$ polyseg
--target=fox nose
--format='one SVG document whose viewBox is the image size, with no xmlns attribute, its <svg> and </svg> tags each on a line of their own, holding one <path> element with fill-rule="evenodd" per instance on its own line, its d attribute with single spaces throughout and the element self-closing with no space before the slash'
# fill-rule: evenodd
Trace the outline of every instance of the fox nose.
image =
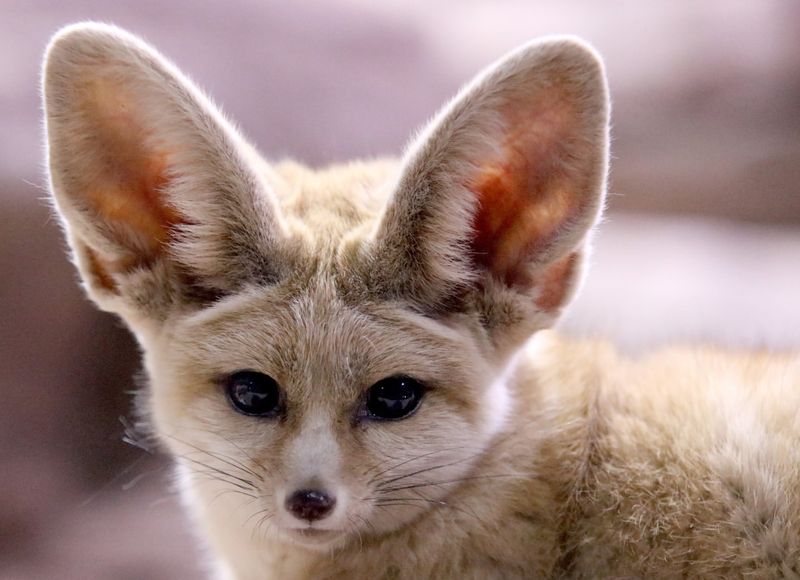
<svg viewBox="0 0 800 580">
<path fill-rule="evenodd" d="M 322 490 L 308 489 L 302 489 L 295 492 L 288 496 L 285 504 L 287 510 L 299 519 L 311 522 L 325 518 L 331 513 L 336 503 L 336 498 Z"/>
</svg>

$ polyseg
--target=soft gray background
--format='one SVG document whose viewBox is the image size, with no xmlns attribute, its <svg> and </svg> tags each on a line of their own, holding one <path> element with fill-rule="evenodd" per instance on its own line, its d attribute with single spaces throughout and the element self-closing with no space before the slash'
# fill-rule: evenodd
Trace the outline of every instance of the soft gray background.
<svg viewBox="0 0 800 580">
<path fill-rule="evenodd" d="M 675 340 L 710 341 L 733 347 L 800 348 L 800 57 L 800 4 L 793 0 L 625 1 L 348 0 L 307 2 L 124 0 L 120 2 L 0 0 L 0 430 L 0 579 L 196 578 L 202 562 L 170 486 L 164 463 L 123 444 L 119 417 L 127 412 L 137 348 L 114 318 L 95 312 L 79 292 L 57 226 L 43 201 L 38 66 L 47 38 L 62 24 L 89 18 L 117 23 L 147 37 L 213 95 L 269 158 L 293 156 L 314 164 L 399 151 L 409 135 L 478 69 L 522 41 L 544 34 L 577 33 L 592 42 L 606 57 L 614 101 L 614 158 L 609 216 L 600 233 L 587 285 L 563 325 L 565 333 L 608 336 L 632 353 Z"/>
</svg>

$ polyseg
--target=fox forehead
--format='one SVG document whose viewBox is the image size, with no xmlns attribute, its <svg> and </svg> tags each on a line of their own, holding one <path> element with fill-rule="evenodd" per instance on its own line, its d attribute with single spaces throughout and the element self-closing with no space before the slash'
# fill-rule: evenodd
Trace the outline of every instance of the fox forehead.
<svg viewBox="0 0 800 580">
<path fill-rule="evenodd" d="M 313 170 L 293 161 L 285 161 L 271 167 L 266 177 L 274 176 L 271 182 L 285 216 L 292 229 L 301 230 L 306 238 L 318 244 L 333 243 L 360 225 L 374 223 L 385 205 L 399 170 L 399 163 L 396 159 L 383 158 L 370 161 L 358 161 L 345 164 L 338 164 Z"/>
<path fill-rule="evenodd" d="M 453 403 L 467 411 L 475 405 L 477 396 L 473 389 L 491 369 L 482 367 L 489 344 L 479 326 L 467 320 L 438 321 L 415 312 L 404 305 L 385 302 L 351 304 L 342 298 L 334 281 L 321 273 L 302 288 L 290 281 L 273 286 L 255 286 L 202 311 L 176 320 L 164 339 L 169 341 L 170 349 L 153 349 L 156 356 L 171 356 L 165 367 L 173 370 L 189 398 L 207 393 L 209 380 L 243 369 L 257 370 L 273 376 L 286 391 L 290 399 L 307 407 L 319 403 L 336 403 L 344 408 L 353 403 L 365 389 L 386 376 L 409 374 L 435 387 Z"/>
</svg>

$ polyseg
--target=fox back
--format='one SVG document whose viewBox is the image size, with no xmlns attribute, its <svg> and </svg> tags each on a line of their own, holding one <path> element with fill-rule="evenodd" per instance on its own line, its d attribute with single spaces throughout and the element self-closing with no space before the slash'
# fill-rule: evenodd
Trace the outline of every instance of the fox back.
<svg viewBox="0 0 800 580">
<path fill-rule="evenodd" d="M 547 38 L 521 47 L 482 71 L 414 138 L 401 158 L 364 161 L 314 170 L 293 162 L 267 163 L 175 67 L 138 38 L 112 26 L 81 23 L 58 32 L 47 50 L 43 79 L 51 191 L 86 291 L 99 307 L 122 317 L 142 347 L 148 386 L 142 394 L 142 421 L 175 459 L 181 493 L 215 559 L 219 578 L 488 578 L 664 576 L 800 577 L 800 365 L 796 357 L 726 354 L 710 350 L 666 351 L 637 362 L 619 358 L 607 344 L 567 342 L 547 332 L 575 292 L 604 202 L 608 156 L 609 104 L 603 66 L 593 50 L 572 37 Z"/>
</svg>

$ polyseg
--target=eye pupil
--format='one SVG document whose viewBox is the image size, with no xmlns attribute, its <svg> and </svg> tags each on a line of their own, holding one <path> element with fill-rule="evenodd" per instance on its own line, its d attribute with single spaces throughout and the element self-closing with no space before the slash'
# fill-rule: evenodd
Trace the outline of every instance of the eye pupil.
<svg viewBox="0 0 800 580">
<path fill-rule="evenodd" d="M 372 386 L 367 393 L 366 408 L 368 417 L 376 419 L 384 419 L 389 420 L 405 418 L 414 412 L 418 407 L 424 393 L 424 386 L 414 379 L 406 376 L 394 376 L 382 380 Z"/>
<path fill-rule="evenodd" d="M 276 416 L 280 414 L 282 405 L 280 389 L 273 378 L 265 374 L 254 371 L 239 371 L 227 377 L 226 382 L 227 395 L 233 407 L 242 414 L 256 416 Z"/>
</svg>

